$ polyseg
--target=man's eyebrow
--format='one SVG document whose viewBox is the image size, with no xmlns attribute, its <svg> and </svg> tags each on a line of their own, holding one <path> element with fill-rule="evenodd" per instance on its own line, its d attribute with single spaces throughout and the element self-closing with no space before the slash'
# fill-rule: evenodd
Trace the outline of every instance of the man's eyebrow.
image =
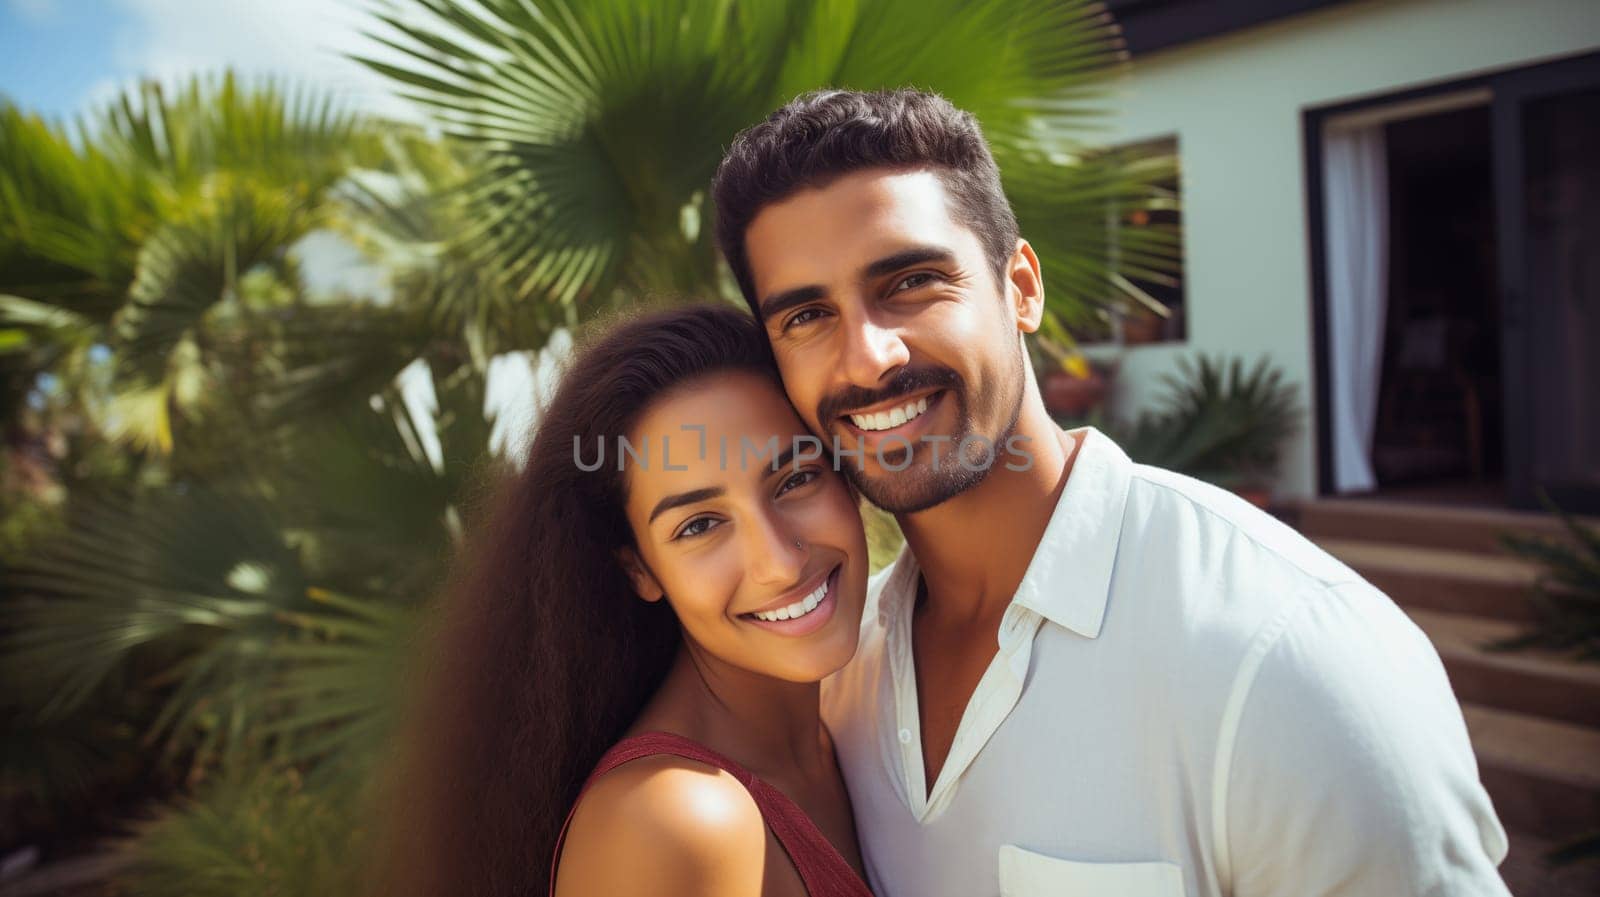
<svg viewBox="0 0 1600 897">
<path fill-rule="evenodd" d="M 666 496 L 657 503 L 651 512 L 646 524 L 652 523 L 661 514 L 672 509 L 721 496 L 725 491 L 723 487 L 710 487 Z"/>
<path fill-rule="evenodd" d="M 788 290 L 768 297 L 759 305 L 760 317 L 762 323 L 792 307 L 816 300 L 826 295 L 826 291 L 821 286 L 809 285 Z"/>
<path fill-rule="evenodd" d="M 954 264 L 956 260 L 955 252 L 945 248 L 934 246 L 921 246 L 903 250 L 881 258 L 870 263 L 863 269 L 863 279 L 868 280 L 880 277 L 914 265 L 936 262 L 947 264 Z"/>
<path fill-rule="evenodd" d="M 862 280 L 874 279 L 914 265 L 935 262 L 954 265 L 956 258 L 955 253 L 947 248 L 932 246 L 921 246 L 900 251 L 871 262 L 862 270 Z M 809 285 L 795 288 L 771 295 L 759 303 L 759 315 L 763 323 L 789 309 L 825 297 L 827 291 L 819 285 Z"/>
</svg>

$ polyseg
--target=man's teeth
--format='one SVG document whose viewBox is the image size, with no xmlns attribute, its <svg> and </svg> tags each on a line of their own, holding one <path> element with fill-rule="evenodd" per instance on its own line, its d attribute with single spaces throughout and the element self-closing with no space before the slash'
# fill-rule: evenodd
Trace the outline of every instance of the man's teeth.
<svg viewBox="0 0 1600 897">
<path fill-rule="evenodd" d="M 900 426 L 921 415 L 928 408 L 928 399 L 926 396 L 918 400 L 888 411 L 860 414 L 850 414 L 849 417 L 856 426 L 866 431 L 878 431 Z"/>
<path fill-rule="evenodd" d="M 827 591 L 828 580 L 824 579 L 823 583 L 814 591 L 803 599 L 785 607 L 769 612 L 760 612 L 753 614 L 757 618 L 765 621 L 774 622 L 798 618 L 810 613 L 821 603 Z"/>
</svg>

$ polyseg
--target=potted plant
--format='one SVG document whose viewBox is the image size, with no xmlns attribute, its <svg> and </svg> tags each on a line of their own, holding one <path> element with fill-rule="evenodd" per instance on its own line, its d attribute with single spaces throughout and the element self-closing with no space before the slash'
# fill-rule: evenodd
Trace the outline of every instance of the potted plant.
<svg viewBox="0 0 1600 897">
<path fill-rule="evenodd" d="M 1261 508 L 1269 504 L 1271 486 L 1280 465 L 1282 446 L 1300 427 L 1300 406 L 1295 387 L 1285 382 L 1282 371 L 1263 358 L 1247 370 L 1240 358 L 1228 361 L 1201 356 L 1195 360 L 1181 359 L 1178 374 L 1162 377 L 1169 390 L 1160 409 L 1145 414 L 1119 436 L 1125 450 L 1134 460 L 1182 472 L 1232 490 Z"/>
<path fill-rule="evenodd" d="M 1091 362 L 1067 335 L 1052 336 L 1042 333 L 1035 335 L 1034 343 L 1040 350 L 1040 361 L 1036 367 L 1043 399 L 1048 411 L 1056 418 L 1072 420 L 1088 417 L 1104 403 L 1109 390 L 1112 368 Z"/>
<path fill-rule="evenodd" d="M 1079 354 L 1071 360 L 1048 371 L 1041 386 L 1046 409 L 1053 415 L 1068 418 L 1086 417 L 1103 403 L 1109 387 L 1105 373 Z"/>
<path fill-rule="evenodd" d="M 1143 305 L 1137 305 L 1121 317 L 1122 342 L 1127 345 L 1153 344 L 1163 340 L 1169 318 Z"/>
</svg>

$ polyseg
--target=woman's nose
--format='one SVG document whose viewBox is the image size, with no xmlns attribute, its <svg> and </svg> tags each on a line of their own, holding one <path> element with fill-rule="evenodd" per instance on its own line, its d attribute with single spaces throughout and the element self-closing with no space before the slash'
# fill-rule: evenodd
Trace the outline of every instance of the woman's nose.
<svg viewBox="0 0 1600 897">
<path fill-rule="evenodd" d="M 778 520 L 766 519 L 759 525 L 746 527 L 748 552 L 747 569 L 753 581 L 762 585 L 782 589 L 795 585 L 803 575 L 810 549 L 802 538 L 795 535 Z"/>
</svg>

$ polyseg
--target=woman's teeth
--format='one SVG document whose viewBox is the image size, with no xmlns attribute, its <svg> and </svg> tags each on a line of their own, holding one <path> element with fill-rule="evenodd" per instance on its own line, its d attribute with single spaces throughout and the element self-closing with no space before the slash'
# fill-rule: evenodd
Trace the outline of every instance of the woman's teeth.
<svg viewBox="0 0 1600 897">
<path fill-rule="evenodd" d="M 928 396 L 889 411 L 861 414 L 850 414 L 849 417 L 854 424 L 862 430 L 875 431 L 897 427 L 919 416 L 926 411 L 928 404 Z"/>
<path fill-rule="evenodd" d="M 774 622 L 798 618 L 810 613 L 821 603 L 827 591 L 828 581 L 826 577 L 821 585 L 810 594 L 803 599 L 785 607 L 769 612 L 759 612 L 752 614 L 758 619 L 765 621 Z"/>
</svg>

